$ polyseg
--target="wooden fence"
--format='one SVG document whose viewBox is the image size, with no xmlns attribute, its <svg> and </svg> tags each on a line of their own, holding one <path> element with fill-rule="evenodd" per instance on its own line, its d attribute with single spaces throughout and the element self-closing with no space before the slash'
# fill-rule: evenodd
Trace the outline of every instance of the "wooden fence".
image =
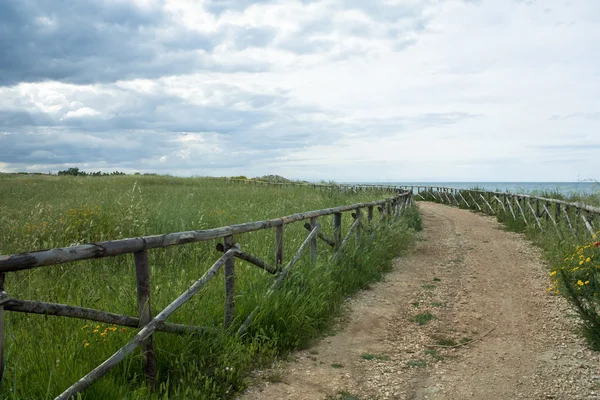
<svg viewBox="0 0 600 400">
<path fill-rule="evenodd" d="M 306 249 L 310 248 L 311 262 L 317 262 L 317 243 L 319 238 L 335 251 L 331 263 L 338 258 L 342 249 L 353 235 L 359 237 L 365 216 L 362 210 L 367 210 L 366 218 L 368 223 L 374 225 L 373 232 L 383 223 L 398 218 L 413 202 L 412 192 L 395 187 L 366 188 L 344 185 L 334 185 L 340 190 L 379 190 L 395 192 L 394 196 L 378 201 L 363 203 L 305 212 L 268 220 L 251 222 L 209 229 L 109 241 L 10 255 L 0 255 L 0 380 L 4 369 L 4 311 L 20 312 L 76 318 L 137 328 L 142 328 L 130 341 L 97 367 L 62 393 L 56 399 L 71 399 L 104 375 L 138 347 L 142 348 L 144 374 L 152 387 L 156 380 L 156 357 L 153 340 L 154 331 L 181 334 L 190 334 L 202 332 L 213 328 L 167 323 L 166 319 L 178 308 L 199 292 L 220 269 L 224 269 L 225 295 L 223 331 L 231 331 L 235 305 L 235 258 L 240 258 L 263 269 L 277 277 L 265 295 L 266 299 L 279 288 Z M 87 308 L 12 298 L 5 292 L 4 281 L 5 273 L 98 258 L 119 256 L 133 253 L 136 273 L 138 316 L 134 317 Z M 218 243 L 216 248 L 224 253 L 204 274 L 176 299 L 156 315 L 152 314 L 148 250 L 211 240 L 223 238 L 223 243 Z M 235 239 L 237 235 L 266 229 L 275 229 L 275 264 L 271 265 L 255 256 L 244 252 Z M 309 233 L 293 258 L 283 267 L 284 225 L 308 220 L 305 226 Z M 333 216 L 333 237 L 328 237 L 320 231 L 319 217 Z M 342 217 L 343 213 L 352 213 L 353 222 L 342 241 Z M 258 309 L 254 309 L 237 330 L 237 335 L 243 335 L 255 317 Z M 379 212 L 380 221 L 375 225 L 373 221 L 375 207 Z M 331 189 L 332 185 L 318 185 Z"/>
<path fill-rule="evenodd" d="M 552 228 L 560 239 L 566 239 L 565 234 L 578 239 L 581 236 L 594 236 L 600 229 L 600 207 L 531 195 L 478 190 L 462 189 L 447 187 L 415 186 L 400 186 L 401 189 L 414 191 L 415 199 L 433 201 L 494 215 L 501 213 L 528 226 L 532 225 L 543 232 Z"/>
</svg>

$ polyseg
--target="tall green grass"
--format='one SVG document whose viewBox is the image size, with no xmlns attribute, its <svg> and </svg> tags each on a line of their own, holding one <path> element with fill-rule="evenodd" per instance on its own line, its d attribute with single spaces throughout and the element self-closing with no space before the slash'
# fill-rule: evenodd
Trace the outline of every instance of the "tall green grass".
<svg viewBox="0 0 600 400">
<path fill-rule="evenodd" d="M 593 238 L 580 217 L 572 207 L 569 214 L 573 228 L 573 232 L 565 220 L 563 209 L 560 218 L 556 218 L 557 228 L 546 215 L 539 218 L 544 231 L 540 231 L 529 210 L 524 210 L 529 221 L 526 225 L 520 214 L 515 221 L 510 213 L 499 212 L 498 218 L 510 231 L 523 232 L 536 245 L 541 248 L 551 267 L 549 273 L 553 283 L 547 290 L 558 295 L 564 295 L 582 319 L 581 332 L 588 342 L 592 349 L 600 351 L 600 246 L 598 236 L 600 236 L 600 216 L 592 214 L 587 216 L 591 225 L 597 233 Z M 565 194 L 555 191 L 533 192 L 537 196 L 547 198 L 555 198 L 569 202 L 575 202 L 593 205 L 600 205 L 600 192 L 594 193 L 579 193 Z M 551 214 L 556 215 L 556 206 L 551 203 L 548 207 Z"/>
<path fill-rule="evenodd" d="M 280 354 L 306 346 L 327 328 L 346 297 L 380 279 L 391 267 L 391 260 L 411 244 L 414 230 L 420 227 L 420 218 L 414 209 L 410 209 L 397 223 L 382 226 L 371 243 L 368 224 L 359 242 L 351 241 L 338 263 L 328 268 L 332 250 L 319 242 L 318 262 L 312 265 L 305 255 L 281 288 L 265 303 L 263 297 L 274 277 L 242 261 L 236 260 L 236 311 L 234 325 L 239 326 L 250 312 L 260 303 L 260 312 L 244 337 L 212 333 L 190 336 L 155 333 L 158 362 L 158 390 L 152 393 L 146 388 L 141 372 L 141 354 L 136 352 L 82 394 L 84 399 L 211 399 L 230 398 L 245 387 L 248 371 Z M 282 216 L 298 212 L 380 199 L 390 195 L 382 192 L 355 193 L 307 188 L 258 186 L 211 179 L 136 176 L 112 177 L 69 177 L 0 175 L 0 221 L 3 231 L 0 241 L 0 255 L 94 241 L 215 227 Z M 5 371 L 0 390 L 2 399 L 32 399 L 53 398 L 104 360 L 129 340 L 137 331 L 74 319 L 7 312 L 6 316 Z M 133 256 L 126 256 L 86 261 L 7 274 L 5 287 L 10 297 L 68 304 L 132 315 L 137 313 Z M 215 249 L 215 240 L 150 251 L 152 304 L 155 313 L 167 305 L 205 272 L 220 255 Z M 169 322 L 222 328 L 224 293 L 222 273 L 218 274 L 199 294 L 172 315 Z M 244 250 L 273 263 L 275 236 L 271 229 L 237 236 L 236 240 Z M 285 260 L 289 260 L 307 235 L 302 222 L 285 227 Z M 323 232 L 332 237 L 332 218 L 320 218 Z M 351 216 L 344 214 L 342 230 L 346 233 L 352 221 Z"/>
</svg>

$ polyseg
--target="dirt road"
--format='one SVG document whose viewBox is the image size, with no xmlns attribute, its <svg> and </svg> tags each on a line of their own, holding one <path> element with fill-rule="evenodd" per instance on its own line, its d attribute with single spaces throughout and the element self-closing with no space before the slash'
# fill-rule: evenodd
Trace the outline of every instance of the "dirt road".
<svg viewBox="0 0 600 400">
<path fill-rule="evenodd" d="M 311 349 L 296 354 L 294 360 L 259 374 L 253 386 L 241 399 L 519 399 L 600 399 L 600 356 L 586 349 L 585 345 L 573 331 L 577 324 L 564 299 L 547 293 L 548 280 L 547 271 L 536 248 L 527 243 L 521 235 L 503 231 L 495 219 L 438 204 L 419 203 L 425 224 L 422 239 L 412 254 L 397 260 L 393 271 L 380 283 L 349 301 L 349 316 L 335 335 L 324 339 Z"/>
</svg>

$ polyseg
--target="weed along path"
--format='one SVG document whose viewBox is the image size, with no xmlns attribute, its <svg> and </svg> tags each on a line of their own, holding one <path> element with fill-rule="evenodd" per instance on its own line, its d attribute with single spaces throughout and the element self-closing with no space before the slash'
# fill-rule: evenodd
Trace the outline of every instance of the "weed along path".
<svg viewBox="0 0 600 400">
<path fill-rule="evenodd" d="M 397 260 L 394 270 L 381 282 L 348 301 L 348 312 L 334 335 L 323 339 L 313 347 L 292 356 L 292 360 L 258 373 L 251 387 L 240 399 L 542 399 L 600 399 L 600 356 L 587 349 L 582 340 L 572 331 L 577 324 L 564 299 L 547 293 L 549 278 L 538 251 L 517 234 L 504 231 L 494 218 L 438 204 L 421 202 L 419 206 L 423 215 L 424 229 L 421 240 L 410 255 Z"/>
</svg>

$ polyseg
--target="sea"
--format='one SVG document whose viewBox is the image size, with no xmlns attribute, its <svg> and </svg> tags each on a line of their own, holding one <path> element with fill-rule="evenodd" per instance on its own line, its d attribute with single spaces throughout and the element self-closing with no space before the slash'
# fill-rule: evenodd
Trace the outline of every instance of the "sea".
<svg viewBox="0 0 600 400">
<path fill-rule="evenodd" d="M 460 189 L 470 189 L 477 188 L 482 190 L 486 190 L 502 192 L 519 193 L 525 194 L 529 193 L 556 192 L 566 195 L 575 194 L 600 194 L 600 182 L 353 182 L 350 184 L 371 184 L 413 186 L 427 186 L 450 187 Z"/>
</svg>

